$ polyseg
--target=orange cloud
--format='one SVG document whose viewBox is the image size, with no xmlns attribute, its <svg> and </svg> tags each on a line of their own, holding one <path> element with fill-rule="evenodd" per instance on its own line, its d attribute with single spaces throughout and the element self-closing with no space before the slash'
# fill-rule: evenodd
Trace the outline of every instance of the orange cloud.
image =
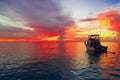
<svg viewBox="0 0 120 80">
<path fill-rule="evenodd" d="M 73 27 L 70 27 L 64 31 L 65 33 L 65 38 L 68 39 L 74 39 L 79 37 L 81 35 L 79 33 L 83 31 L 78 27 L 76 26 L 71 26 Z"/>
<path fill-rule="evenodd" d="M 112 10 L 104 13 L 102 13 L 98 15 L 98 20 L 102 23 L 100 24 L 110 27 L 108 29 L 113 31 L 120 32 L 120 15 L 119 11 L 115 10 Z"/>
</svg>

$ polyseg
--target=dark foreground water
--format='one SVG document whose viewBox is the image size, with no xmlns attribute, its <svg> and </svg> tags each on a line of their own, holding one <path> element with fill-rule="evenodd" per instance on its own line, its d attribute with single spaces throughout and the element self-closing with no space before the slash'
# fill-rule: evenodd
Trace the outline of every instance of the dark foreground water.
<svg viewBox="0 0 120 80">
<path fill-rule="evenodd" d="M 0 80 L 119 80 L 120 78 L 120 43 L 114 42 L 105 42 L 102 44 L 109 46 L 109 48 L 108 53 L 106 53 L 99 55 L 88 55 L 82 42 L 43 42 L 39 43 L 0 43 Z M 115 51 L 116 53 L 114 54 L 110 52 Z"/>
</svg>

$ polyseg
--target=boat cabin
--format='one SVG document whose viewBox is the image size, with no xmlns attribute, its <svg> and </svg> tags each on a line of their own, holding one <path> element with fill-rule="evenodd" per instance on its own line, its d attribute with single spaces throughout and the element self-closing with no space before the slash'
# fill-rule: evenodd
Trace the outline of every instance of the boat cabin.
<svg viewBox="0 0 120 80">
<path fill-rule="evenodd" d="M 94 47 L 100 46 L 101 45 L 100 40 L 100 38 L 98 34 L 93 34 L 95 35 L 88 35 L 88 39 L 86 45 Z"/>
<path fill-rule="evenodd" d="M 93 35 L 88 35 L 88 40 L 89 38 L 94 39 L 99 39 L 99 37 L 100 39 L 99 34 L 95 34 Z"/>
</svg>

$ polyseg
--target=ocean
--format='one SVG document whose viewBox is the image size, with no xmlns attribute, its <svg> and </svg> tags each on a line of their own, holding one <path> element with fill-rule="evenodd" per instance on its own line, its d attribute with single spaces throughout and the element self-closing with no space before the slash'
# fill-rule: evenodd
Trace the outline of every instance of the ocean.
<svg viewBox="0 0 120 80">
<path fill-rule="evenodd" d="M 104 53 L 99 55 L 99 56 L 88 55 L 88 52 L 87 52 L 83 42 L 52 42 L 48 41 L 50 42 L 16 42 L 0 43 L 0 80 L 119 80 L 120 78 L 120 43 L 118 42 L 102 42 L 102 44 L 108 46 L 108 53 Z"/>
</svg>

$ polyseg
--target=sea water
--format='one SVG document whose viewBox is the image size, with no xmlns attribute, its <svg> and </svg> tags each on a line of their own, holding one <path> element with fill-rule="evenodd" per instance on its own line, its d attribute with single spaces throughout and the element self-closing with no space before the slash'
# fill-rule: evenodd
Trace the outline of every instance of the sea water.
<svg viewBox="0 0 120 80">
<path fill-rule="evenodd" d="M 88 55 L 88 52 L 87 52 L 83 42 L 35 42 L 37 43 L 29 42 L 15 42 L 13 43 L 0 43 L 0 80 L 119 80 L 120 78 L 120 43 L 118 42 L 104 42 L 101 44 L 108 46 L 108 53 L 104 53 L 99 55 L 99 56 Z"/>
</svg>

